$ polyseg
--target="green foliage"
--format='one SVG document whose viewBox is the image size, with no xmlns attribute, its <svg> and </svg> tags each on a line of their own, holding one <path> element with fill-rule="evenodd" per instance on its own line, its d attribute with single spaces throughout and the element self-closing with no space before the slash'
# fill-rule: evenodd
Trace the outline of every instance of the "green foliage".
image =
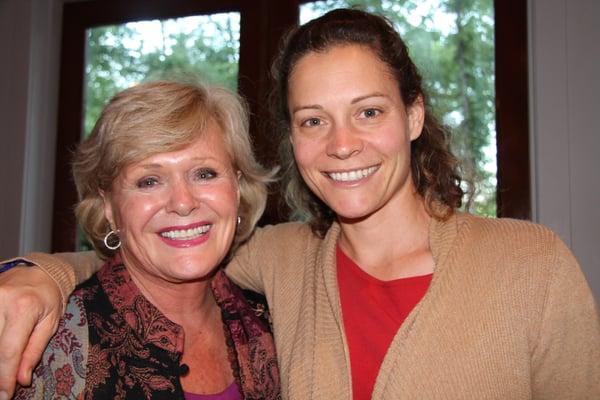
<svg viewBox="0 0 600 400">
<path fill-rule="evenodd" d="M 159 40 L 146 38 L 139 24 L 134 23 L 94 28 L 88 31 L 88 42 L 86 66 L 86 80 L 84 133 L 89 134 L 102 109 L 108 100 L 118 92 L 138 82 L 159 79 L 195 77 L 233 89 L 237 87 L 239 48 L 239 16 L 223 15 L 183 18 L 173 21 L 155 21 L 153 26 L 160 30 Z M 172 26 L 176 26 L 180 29 L 173 31 Z"/>
<path fill-rule="evenodd" d="M 302 10 L 307 19 L 311 19 L 332 9 L 340 7 L 355 7 L 387 17 L 394 25 L 410 48 L 410 54 L 422 73 L 429 96 L 430 104 L 434 111 L 452 131 L 451 146 L 454 153 L 461 159 L 463 174 L 475 184 L 476 191 L 473 200 L 473 211 L 481 215 L 496 216 L 495 105 L 494 80 L 494 43 L 493 0 L 327 0 L 306 4 Z"/>
</svg>

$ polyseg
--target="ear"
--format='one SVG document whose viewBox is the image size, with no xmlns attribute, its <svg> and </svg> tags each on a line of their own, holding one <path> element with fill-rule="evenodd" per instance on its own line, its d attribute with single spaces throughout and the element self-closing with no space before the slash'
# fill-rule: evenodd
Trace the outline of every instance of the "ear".
<svg viewBox="0 0 600 400">
<path fill-rule="evenodd" d="M 110 227 L 111 231 L 116 229 L 116 225 L 114 219 L 114 215 L 112 205 L 110 201 L 110 198 L 108 194 L 101 190 L 100 191 L 100 195 L 102 198 L 104 205 L 104 214 L 106 219 L 108 220 Z"/>
<path fill-rule="evenodd" d="M 425 113 L 425 109 L 423 99 L 421 95 L 419 95 L 412 104 L 407 109 L 408 126 L 410 138 L 411 142 L 416 139 L 421 135 L 424 123 Z"/>
</svg>

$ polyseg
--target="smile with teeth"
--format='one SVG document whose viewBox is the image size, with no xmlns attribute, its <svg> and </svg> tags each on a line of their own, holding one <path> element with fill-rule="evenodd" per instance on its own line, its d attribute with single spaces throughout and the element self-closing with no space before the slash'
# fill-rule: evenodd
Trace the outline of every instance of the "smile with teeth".
<svg viewBox="0 0 600 400">
<path fill-rule="evenodd" d="M 210 225 L 206 224 L 208 225 L 204 225 L 189 229 L 165 231 L 160 233 L 161 236 L 172 240 L 190 240 L 195 239 L 205 234 L 210 229 Z"/>
<path fill-rule="evenodd" d="M 367 168 L 341 172 L 328 172 L 327 174 L 331 179 L 335 181 L 346 182 L 357 181 L 365 178 L 373 174 L 378 168 L 378 166 L 372 166 Z"/>
</svg>

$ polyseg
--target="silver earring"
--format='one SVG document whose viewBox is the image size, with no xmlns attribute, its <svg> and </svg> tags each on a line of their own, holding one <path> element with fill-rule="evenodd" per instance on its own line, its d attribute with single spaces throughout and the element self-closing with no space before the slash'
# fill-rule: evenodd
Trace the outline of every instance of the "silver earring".
<svg viewBox="0 0 600 400">
<path fill-rule="evenodd" d="M 121 241 L 119 236 L 118 235 L 118 229 L 117 231 L 113 230 L 109 231 L 104 238 L 104 243 L 107 248 L 111 250 L 117 250 L 121 245 Z M 113 235 L 115 236 L 112 239 L 108 239 Z M 109 240 L 113 243 L 109 245 Z"/>
<path fill-rule="evenodd" d="M 239 226 L 241 223 L 241 218 L 239 215 L 237 218 L 237 225 Z"/>
</svg>

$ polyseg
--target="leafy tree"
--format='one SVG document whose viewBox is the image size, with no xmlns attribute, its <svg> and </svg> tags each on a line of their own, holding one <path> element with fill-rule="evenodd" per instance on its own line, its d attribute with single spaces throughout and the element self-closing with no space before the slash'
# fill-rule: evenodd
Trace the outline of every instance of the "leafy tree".
<svg viewBox="0 0 600 400">
<path fill-rule="evenodd" d="M 144 37 L 140 24 L 134 23 L 94 28 L 88 31 L 88 42 L 86 66 L 86 91 L 84 131 L 89 134 L 102 109 L 108 100 L 118 92 L 138 82 L 163 78 L 180 78 L 188 76 L 196 76 L 209 82 L 219 84 L 235 90 L 237 85 L 237 79 L 239 52 L 239 21 L 229 13 L 210 16 L 180 18 L 174 21 L 157 21 L 156 25 L 160 27 L 160 42 L 152 41 Z M 175 25 L 181 28 L 177 32 L 167 28 Z"/>
</svg>

